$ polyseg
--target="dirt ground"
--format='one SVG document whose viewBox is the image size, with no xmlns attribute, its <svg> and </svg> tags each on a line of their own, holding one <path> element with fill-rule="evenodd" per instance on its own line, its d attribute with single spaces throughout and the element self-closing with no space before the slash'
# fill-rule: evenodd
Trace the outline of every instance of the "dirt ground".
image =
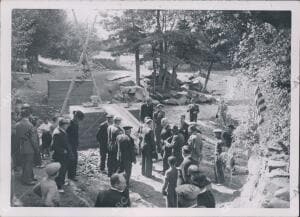
<svg viewBox="0 0 300 217">
<path fill-rule="evenodd" d="M 71 207 L 93 206 L 98 191 L 109 186 L 109 181 L 107 176 L 99 173 L 99 151 L 95 149 L 88 149 L 80 152 L 78 171 L 79 175 L 79 181 L 75 183 L 71 182 L 70 186 L 65 186 L 66 191 L 62 197 L 62 204 L 67 207 Z M 154 162 L 154 170 L 153 174 L 155 178 L 151 179 L 141 176 L 141 166 L 138 159 L 138 163 L 133 166 L 132 177 L 130 188 L 130 194 L 133 207 L 165 207 L 165 199 L 160 192 L 162 187 L 163 177 L 159 172 L 162 168 L 162 161 Z M 213 93 L 215 97 L 224 97 L 229 103 L 229 113 L 231 117 L 241 122 L 246 118 L 248 109 L 249 100 L 249 96 L 241 91 L 236 91 L 237 78 L 228 71 L 213 71 L 208 86 L 208 91 Z M 43 103 L 43 100 L 47 94 L 47 80 L 52 79 L 71 79 L 74 74 L 80 74 L 74 66 L 49 66 L 51 73 L 34 74 L 32 78 L 21 85 L 18 83 L 12 86 L 17 87 L 17 94 L 25 101 L 29 103 Z M 200 106 L 200 113 L 198 119 L 201 124 L 204 137 L 204 146 L 203 150 L 204 158 L 203 166 L 209 178 L 214 179 L 213 170 L 214 139 L 212 131 L 214 127 L 213 123 L 217 108 L 216 104 L 205 104 Z M 238 176 L 234 176 L 231 184 L 227 184 L 223 186 L 218 186 L 213 184 L 213 192 L 215 196 L 218 207 L 224 207 L 231 201 L 238 196 L 238 191 L 245 182 L 247 176 L 242 175 Z M 95 72 L 96 81 L 103 101 L 109 101 L 111 97 L 110 91 L 114 90 L 117 84 L 106 79 L 110 77 L 119 74 L 119 71 L 101 71 Z M 20 197 L 25 206 L 41 206 L 41 202 L 39 198 L 30 191 L 31 187 L 24 186 L 18 181 L 19 174 L 17 173 L 12 181 L 15 194 L 15 196 Z M 165 106 L 166 116 L 173 125 L 178 123 L 180 114 L 184 114 L 188 117 L 187 110 L 187 106 Z M 187 79 L 192 73 L 180 73 L 177 77 L 183 80 Z M 40 180 L 44 175 L 43 170 L 35 168 L 35 172 Z M 122 71 L 122 73 L 131 75 L 126 79 L 131 79 L 135 76 L 133 71 Z"/>
</svg>

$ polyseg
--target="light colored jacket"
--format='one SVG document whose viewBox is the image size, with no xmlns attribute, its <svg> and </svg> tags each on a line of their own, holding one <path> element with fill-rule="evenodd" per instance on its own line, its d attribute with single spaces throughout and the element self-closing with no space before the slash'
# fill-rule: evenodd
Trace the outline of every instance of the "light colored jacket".
<svg viewBox="0 0 300 217">
<path fill-rule="evenodd" d="M 43 178 L 43 179 L 40 183 L 41 187 L 42 199 L 44 202 L 45 206 L 50 207 L 52 207 L 59 206 L 60 198 L 60 197 L 57 186 L 55 181 L 46 177 L 47 178 Z"/>
<path fill-rule="evenodd" d="M 17 143 L 20 147 L 20 153 L 23 154 L 34 154 L 38 149 L 38 143 L 35 142 L 36 138 L 34 137 L 36 136 L 34 127 L 33 126 L 30 122 L 28 118 L 23 118 L 23 119 L 19 121 L 16 125 L 16 131 Z"/>
<path fill-rule="evenodd" d="M 203 144 L 202 139 L 200 133 L 196 133 L 198 134 L 192 134 L 189 139 L 188 141 L 188 145 L 190 146 L 192 151 L 191 155 L 192 159 L 198 162 L 200 162 L 202 158 L 202 148 Z"/>
</svg>

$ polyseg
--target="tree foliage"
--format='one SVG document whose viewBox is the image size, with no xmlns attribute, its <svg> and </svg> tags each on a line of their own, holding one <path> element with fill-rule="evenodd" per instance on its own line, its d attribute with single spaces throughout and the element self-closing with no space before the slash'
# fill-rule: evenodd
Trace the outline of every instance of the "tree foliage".
<svg viewBox="0 0 300 217">
<path fill-rule="evenodd" d="M 68 21 L 66 11 L 62 10 L 46 9 L 38 10 L 34 9 L 14 9 L 12 13 L 12 68 L 16 70 L 20 69 L 20 65 L 27 63 L 29 70 L 37 71 L 38 63 L 38 54 L 47 57 L 72 61 L 78 61 L 79 58 L 82 51 L 82 45 L 87 33 L 87 26 L 83 24 L 76 25 L 73 21 Z M 95 31 L 90 40 L 92 45 L 91 48 L 96 49 L 99 47 L 99 41 Z"/>
</svg>

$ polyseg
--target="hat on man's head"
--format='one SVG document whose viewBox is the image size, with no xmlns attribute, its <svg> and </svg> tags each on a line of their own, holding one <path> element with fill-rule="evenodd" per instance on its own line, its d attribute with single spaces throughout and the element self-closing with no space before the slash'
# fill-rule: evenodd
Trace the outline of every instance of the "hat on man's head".
<svg viewBox="0 0 300 217">
<path fill-rule="evenodd" d="M 56 174 L 59 170 L 61 168 L 61 164 L 57 162 L 52 162 L 54 163 L 47 164 L 45 169 L 48 176 L 52 176 Z"/>
<path fill-rule="evenodd" d="M 193 184 L 199 187 L 199 188 L 203 188 L 208 185 L 212 183 L 211 182 L 205 175 L 201 174 L 200 175 L 194 176 L 193 176 L 191 180 Z"/>
<path fill-rule="evenodd" d="M 117 116 L 115 116 L 114 119 L 114 121 L 121 121 L 122 120 L 121 117 Z"/>
<path fill-rule="evenodd" d="M 67 118 L 61 117 L 58 119 L 58 125 L 61 126 L 65 124 L 69 124 L 70 122 Z"/>
<path fill-rule="evenodd" d="M 216 129 L 215 130 L 214 128 L 213 133 L 222 133 L 222 130 L 218 128 Z"/>
<path fill-rule="evenodd" d="M 151 122 L 152 122 L 154 121 L 150 118 L 146 119 L 145 117 L 145 123 L 147 124 Z"/>
<path fill-rule="evenodd" d="M 21 107 L 21 109 L 30 109 L 31 107 L 28 103 L 24 103 Z"/>
<path fill-rule="evenodd" d="M 124 130 L 128 130 L 134 128 L 131 126 L 127 125 L 123 127 Z"/>
<path fill-rule="evenodd" d="M 157 104 L 156 108 L 163 107 L 165 106 L 160 103 L 158 104 Z"/>
<path fill-rule="evenodd" d="M 199 167 L 196 165 L 190 165 L 188 168 L 188 174 L 194 174 L 200 172 Z"/>
<path fill-rule="evenodd" d="M 114 116 L 110 114 L 108 114 L 107 113 L 106 118 L 113 118 Z"/>
</svg>

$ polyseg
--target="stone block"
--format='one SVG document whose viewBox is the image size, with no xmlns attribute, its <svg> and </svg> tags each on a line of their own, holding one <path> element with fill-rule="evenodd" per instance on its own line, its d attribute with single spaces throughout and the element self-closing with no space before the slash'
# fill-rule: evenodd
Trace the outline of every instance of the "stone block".
<svg viewBox="0 0 300 217">
<path fill-rule="evenodd" d="M 290 201 L 290 191 L 289 187 L 284 187 L 286 188 L 281 188 L 279 189 L 274 193 L 275 197 L 276 197 L 282 200 L 289 201 Z"/>
<path fill-rule="evenodd" d="M 280 177 L 289 177 L 289 173 L 280 168 L 276 168 L 278 169 L 273 169 L 268 175 L 269 178 Z"/>
<path fill-rule="evenodd" d="M 273 199 L 268 199 L 263 202 L 262 206 L 265 208 L 288 208 L 290 207 L 290 203 L 286 201 L 276 198 L 271 198 Z"/>
<path fill-rule="evenodd" d="M 288 164 L 284 161 L 280 160 L 282 161 L 273 160 L 269 160 L 268 162 L 268 166 L 269 172 L 270 172 L 275 169 L 280 168 L 284 170 L 287 168 Z"/>
</svg>

